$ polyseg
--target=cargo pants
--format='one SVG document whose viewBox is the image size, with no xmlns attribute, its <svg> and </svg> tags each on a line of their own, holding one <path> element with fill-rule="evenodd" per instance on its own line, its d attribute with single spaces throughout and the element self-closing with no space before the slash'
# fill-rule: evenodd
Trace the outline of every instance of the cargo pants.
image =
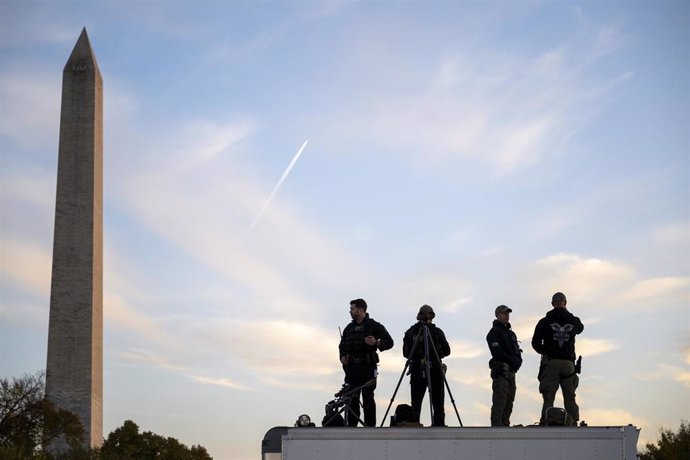
<svg viewBox="0 0 690 460">
<path fill-rule="evenodd" d="M 441 370 L 437 366 L 431 367 L 431 403 L 433 410 L 433 415 L 432 426 L 445 426 L 445 421 L 444 402 L 445 398 L 444 377 Z M 410 386 L 411 384 L 411 405 L 416 416 L 416 421 L 420 422 L 421 409 L 428 384 L 426 374 L 421 370 L 411 371 Z"/>
<path fill-rule="evenodd" d="M 374 395 L 374 391 L 376 387 L 376 381 L 374 384 L 363 388 L 351 395 L 351 402 L 348 407 L 352 411 L 347 418 L 348 426 L 353 427 L 358 425 L 360 414 L 360 393 L 362 400 L 362 406 L 364 414 L 363 420 L 367 427 L 376 427 L 376 405 Z M 352 366 L 352 364 L 346 372 L 345 378 L 345 382 L 351 385 L 352 388 L 358 387 L 366 383 L 377 376 L 377 369 L 375 365 L 371 366 Z"/>
<path fill-rule="evenodd" d="M 492 396 L 491 419 L 491 426 L 510 426 L 510 417 L 512 413 L 516 390 L 515 372 L 508 369 L 508 364 L 503 364 L 500 375 L 492 378 Z"/>
<path fill-rule="evenodd" d="M 546 409 L 553 406 L 556 394 L 559 388 L 562 390 L 565 409 L 567 413 L 571 416 L 576 424 L 579 419 L 579 408 L 576 402 L 576 396 L 575 391 L 579 383 L 579 378 L 575 372 L 575 367 L 573 362 L 569 360 L 557 359 L 542 357 L 542 368 L 540 372 L 539 383 L 540 381 L 539 390 L 543 398 L 543 403 L 541 415 L 541 422 L 543 422 L 544 416 Z"/>
</svg>

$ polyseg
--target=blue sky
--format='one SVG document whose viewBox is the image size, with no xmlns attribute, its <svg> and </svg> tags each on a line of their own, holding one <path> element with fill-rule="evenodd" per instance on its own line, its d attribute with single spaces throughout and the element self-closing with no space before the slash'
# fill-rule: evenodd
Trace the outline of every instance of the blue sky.
<svg viewBox="0 0 690 460">
<path fill-rule="evenodd" d="M 592 425 L 636 424 L 643 439 L 655 439 L 660 426 L 675 428 L 690 417 L 690 261 L 690 177 L 689 5 L 685 2 L 420 2 L 278 1 L 255 2 L 0 2 L 0 377 L 15 376 L 45 368 L 61 81 L 62 69 L 83 26 L 87 28 L 103 76 L 105 125 L 104 433 L 132 418 L 144 429 L 207 447 L 214 458 L 256 459 L 264 432 L 276 425 L 291 425 L 302 412 L 318 420 L 343 379 L 337 356 L 338 328 L 347 325 L 349 299 L 365 297 L 373 317 L 387 326 L 397 345 L 382 355 L 377 395 L 380 419 L 402 371 L 401 340 L 421 304 L 432 304 L 451 344 L 448 377 L 464 425 L 488 425 L 491 398 L 485 338 L 498 303 L 513 307 L 512 322 L 525 351 L 512 423 L 534 424 L 541 408 L 536 379 L 538 357 L 528 344 L 536 321 L 548 310 L 551 293 L 562 290 L 586 328 L 577 341 L 584 367 L 578 397 L 582 418 Z M 249 229 L 303 142 L 308 144 L 255 226 Z M 408 402 L 409 388 L 405 379 L 395 402 Z M 447 422 L 457 425 L 449 405 Z"/>
</svg>

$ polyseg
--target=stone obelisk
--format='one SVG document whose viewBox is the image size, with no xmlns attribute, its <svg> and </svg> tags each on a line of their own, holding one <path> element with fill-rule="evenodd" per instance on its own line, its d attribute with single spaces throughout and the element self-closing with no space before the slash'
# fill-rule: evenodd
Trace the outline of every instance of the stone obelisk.
<svg viewBox="0 0 690 460">
<path fill-rule="evenodd" d="M 85 447 L 97 447 L 103 443 L 102 414 L 103 357 L 103 237 L 102 229 L 103 189 L 103 100 L 102 78 L 87 34 L 84 28 L 63 70 L 62 99 L 60 123 L 57 185 L 46 378 L 46 397 L 58 406 L 69 410 L 77 415 L 85 427 Z M 59 441 L 50 448 L 59 451 L 66 447 L 63 441 Z"/>
</svg>

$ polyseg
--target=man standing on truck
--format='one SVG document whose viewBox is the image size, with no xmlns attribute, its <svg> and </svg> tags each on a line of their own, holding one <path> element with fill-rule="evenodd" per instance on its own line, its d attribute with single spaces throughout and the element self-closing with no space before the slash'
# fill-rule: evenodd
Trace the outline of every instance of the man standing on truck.
<svg viewBox="0 0 690 460">
<path fill-rule="evenodd" d="M 355 299 L 350 302 L 350 315 L 353 321 L 346 326 L 343 332 L 339 346 L 340 361 L 345 372 L 345 382 L 354 388 L 367 384 L 361 391 L 365 425 L 369 427 L 376 427 L 376 406 L 374 396 L 374 391 L 376 387 L 377 365 L 379 359 L 377 351 L 384 351 L 393 347 L 394 342 L 390 335 L 383 325 L 370 318 L 367 312 L 367 303 L 362 299 Z M 347 418 L 349 426 L 357 426 L 360 410 L 359 403 L 360 391 L 353 393 L 349 408 L 351 412 Z"/>
<path fill-rule="evenodd" d="M 576 424 L 579 419 L 579 408 L 576 402 L 575 393 L 579 380 L 576 372 L 575 359 L 575 336 L 583 331 L 584 327 L 580 319 L 568 311 L 566 296 L 560 292 L 556 292 L 552 297 L 552 309 L 536 325 L 533 337 L 531 342 L 533 349 L 542 355 L 539 376 L 539 390 L 543 398 L 543 403 L 540 424 L 545 424 L 545 413 L 547 409 L 553 406 L 555 395 L 559 387 L 562 389 L 565 409 Z"/>
<path fill-rule="evenodd" d="M 430 381 L 430 401 L 433 411 L 432 426 L 445 426 L 444 400 L 445 396 L 444 382 L 445 376 L 441 359 L 450 355 L 450 347 L 443 331 L 431 322 L 435 316 L 433 308 L 428 305 L 422 305 L 417 315 L 417 323 L 412 326 L 405 332 L 403 344 L 403 356 L 410 361 L 410 377 L 411 405 L 416 418 L 415 422 L 419 422 L 420 414 L 424 396 Z M 429 334 L 425 336 L 425 327 Z"/>
<path fill-rule="evenodd" d="M 503 304 L 495 308 L 495 318 L 491 329 L 487 334 L 486 338 L 492 357 L 488 363 L 491 370 L 492 386 L 491 426 L 510 426 L 510 419 L 516 392 L 516 382 L 515 375 L 522 363 L 521 351 L 516 335 L 512 330 L 509 320 L 512 309 Z"/>
</svg>

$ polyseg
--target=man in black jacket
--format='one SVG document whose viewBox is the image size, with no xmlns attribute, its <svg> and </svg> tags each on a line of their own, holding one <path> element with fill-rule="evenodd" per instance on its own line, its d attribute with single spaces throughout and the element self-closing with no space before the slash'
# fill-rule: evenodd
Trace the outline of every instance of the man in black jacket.
<svg viewBox="0 0 690 460">
<path fill-rule="evenodd" d="M 353 322 L 349 323 L 343 332 L 339 346 L 340 361 L 345 372 L 345 383 L 349 384 L 351 388 L 355 388 L 373 380 L 374 381 L 361 390 L 365 426 L 376 427 L 376 406 L 374 396 L 374 391 L 376 387 L 377 365 L 379 360 L 377 351 L 384 351 L 393 347 L 394 341 L 383 325 L 370 318 L 367 312 L 367 303 L 362 299 L 355 299 L 350 302 L 350 314 Z M 349 426 L 357 426 L 360 409 L 359 405 L 360 391 L 352 394 L 352 399 L 349 408 L 354 415 L 347 417 Z"/>
<path fill-rule="evenodd" d="M 491 426 L 510 426 L 510 419 L 516 392 L 516 385 L 515 374 L 520 368 L 522 363 L 521 350 L 515 333 L 513 332 L 509 321 L 512 310 L 503 304 L 495 308 L 495 315 L 497 319 L 493 321 L 493 325 L 486 338 L 492 357 L 488 363 L 491 370 L 492 388 Z"/>
<path fill-rule="evenodd" d="M 556 292 L 552 298 L 552 309 L 536 325 L 531 344 L 534 350 L 542 355 L 539 376 L 539 390 L 543 398 L 543 404 L 540 423 L 544 423 L 545 410 L 553 406 L 555 395 L 559 387 L 562 389 L 565 409 L 575 423 L 579 420 L 579 408 L 576 402 L 575 393 L 579 381 L 575 368 L 575 336 L 583 331 L 584 327 L 580 319 L 568 311 L 566 296 L 560 292 Z"/>
<path fill-rule="evenodd" d="M 450 347 L 443 331 L 431 323 L 435 315 L 432 306 L 424 305 L 420 308 L 417 318 L 417 323 L 410 327 L 405 333 L 403 343 L 403 354 L 410 362 L 411 405 L 418 423 L 424 396 L 428 385 L 426 359 L 429 358 L 429 373 L 431 384 L 431 403 L 433 411 L 432 426 L 445 426 L 444 395 L 444 373 L 440 360 L 445 357 L 450 355 Z M 424 336 L 424 325 L 429 332 L 428 357 L 426 356 Z"/>
</svg>

